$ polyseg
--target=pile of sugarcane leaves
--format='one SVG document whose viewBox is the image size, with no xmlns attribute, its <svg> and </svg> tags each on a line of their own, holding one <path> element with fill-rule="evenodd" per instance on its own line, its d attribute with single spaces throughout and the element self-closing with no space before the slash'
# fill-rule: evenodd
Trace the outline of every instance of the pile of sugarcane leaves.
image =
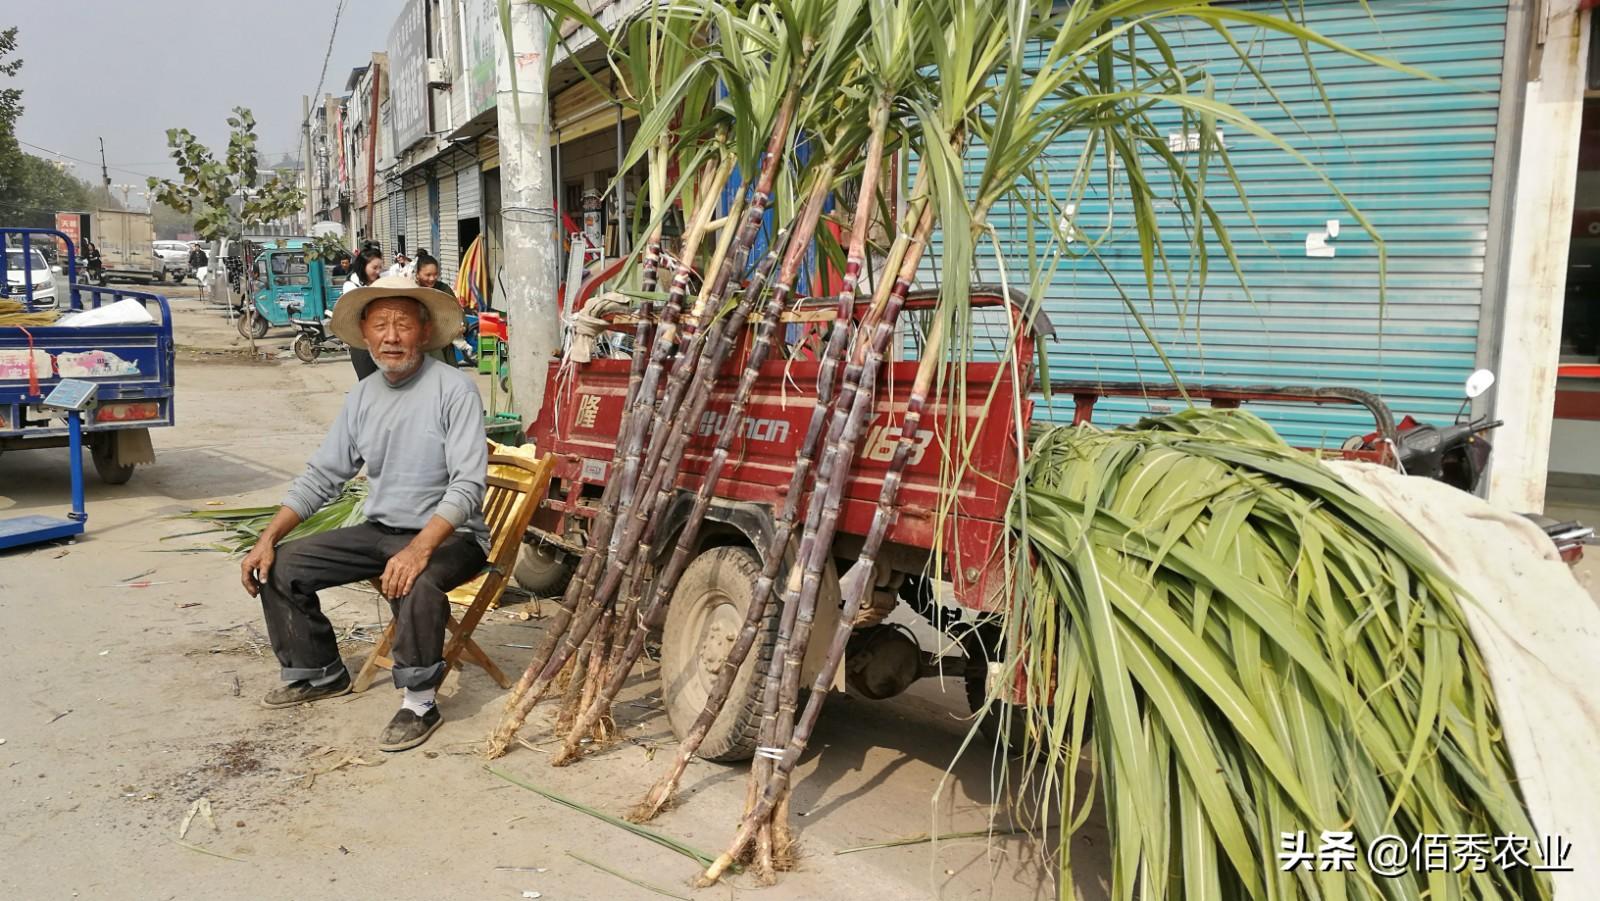
<svg viewBox="0 0 1600 901">
<path fill-rule="evenodd" d="M 226 536 L 208 545 L 210 549 L 236 554 L 248 552 L 257 542 L 262 532 L 280 508 L 275 506 L 199 509 L 182 514 L 178 518 L 207 522 L 209 527 L 198 531 L 169 536 L 162 540 L 169 540 L 209 534 L 220 531 Z M 369 486 L 365 478 L 359 477 L 348 482 L 336 497 L 294 528 L 282 541 L 288 541 L 365 522 L 363 509 Z"/>
<path fill-rule="evenodd" d="M 1022 754 L 1007 762 L 1036 793 L 1040 807 L 1079 823 L 1094 797 L 1077 797 L 1073 772 L 1087 748 L 1113 841 L 1113 897 L 1215 898 L 1548 898 L 1549 882 L 1527 868 L 1427 872 L 1420 864 L 1397 878 L 1375 877 L 1364 852 L 1379 836 L 1398 835 L 1409 847 L 1421 835 L 1533 835 L 1496 722 L 1493 692 L 1461 612 L 1464 599 L 1408 527 L 1361 496 L 1311 456 L 1292 449 L 1248 412 L 1190 410 L 1113 432 L 1086 426 L 1054 428 L 1034 442 L 1012 512 L 1020 586 L 1005 627 L 1008 653 L 989 700 L 1011 735 L 1021 734 Z M 1354 872 L 1283 871 L 1281 835 L 1305 832 L 1314 854 L 1325 830 L 1354 833 Z M 1071 873 L 1066 829 L 1059 844 L 1064 877 Z"/>
</svg>

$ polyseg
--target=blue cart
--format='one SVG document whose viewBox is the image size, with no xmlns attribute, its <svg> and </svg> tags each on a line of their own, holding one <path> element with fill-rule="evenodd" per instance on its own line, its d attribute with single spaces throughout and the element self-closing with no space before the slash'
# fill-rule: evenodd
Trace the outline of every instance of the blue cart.
<svg viewBox="0 0 1600 901">
<path fill-rule="evenodd" d="M 64 377 L 95 382 L 97 405 L 84 416 L 83 435 L 101 479 L 110 485 L 128 482 L 136 465 L 155 462 L 149 429 L 174 424 L 175 356 L 171 313 L 167 298 L 148 292 L 80 285 L 76 249 L 64 233 L 50 229 L 0 228 L 0 244 L 26 248 L 35 236 L 60 240 L 66 247 L 64 272 L 42 285 L 26 270 L 14 285 L 15 275 L 0 272 L 0 298 L 18 301 L 26 312 L 54 309 L 67 313 L 97 309 L 121 301 L 135 301 L 152 319 L 148 323 L 73 327 L 58 325 L 34 326 L 8 325 L 0 318 L 0 451 L 69 446 L 69 425 L 42 407 L 42 401 Z M 38 298 L 53 293 L 47 303 Z M 66 285 L 54 283 L 64 275 Z"/>
</svg>

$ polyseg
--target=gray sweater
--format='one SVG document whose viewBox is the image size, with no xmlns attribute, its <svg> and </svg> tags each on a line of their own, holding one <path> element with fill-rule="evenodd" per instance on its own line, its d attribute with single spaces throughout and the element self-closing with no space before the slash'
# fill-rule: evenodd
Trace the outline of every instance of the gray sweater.
<svg viewBox="0 0 1600 901">
<path fill-rule="evenodd" d="M 421 529 L 435 514 L 472 536 L 488 551 L 488 532 L 481 510 L 486 488 L 487 455 L 483 405 L 471 378 L 426 355 L 419 369 L 401 384 L 392 385 L 378 372 L 352 387 L 322 446 L 308 460 L 306 471 L 292 483 L 282 503 L 305 519 L 338 494 L 344 484 L 366 466 L 370 487 L 364 510 L 367 519 L 393 528 Z"/>
</svg>

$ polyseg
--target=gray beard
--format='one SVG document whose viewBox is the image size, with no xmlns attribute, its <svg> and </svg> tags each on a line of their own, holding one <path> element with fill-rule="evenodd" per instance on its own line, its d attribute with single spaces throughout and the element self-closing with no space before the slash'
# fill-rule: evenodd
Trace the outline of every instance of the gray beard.
<svg viewBox="0 0 1600 901">
<path fill-rule="evenodd" d="M 373 353 L 373 360 L 379 370 L 387 376 L 402 377 L 410 374 L 416 370 L 422 361 L 422 353 L 415 352 L 398 363 L 389 363 Z"/>
</svg>

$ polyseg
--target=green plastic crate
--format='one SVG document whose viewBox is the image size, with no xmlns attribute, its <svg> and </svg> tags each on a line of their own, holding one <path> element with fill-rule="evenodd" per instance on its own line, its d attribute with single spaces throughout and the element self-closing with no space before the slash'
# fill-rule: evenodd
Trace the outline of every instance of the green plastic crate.
<svg viewBox="0 0 1600 901">
<path fill-rule="evenodd" d="M 512 446 L 520 446 L 526 442 L 521 417 L 515 414 L 502 413 L 485 417 L 485 429 L 486 437 L 500 444 Z"/>
<path fill-rule="evenodd" d="M 478 372 L 482 374 L 491 374 L 495 372 L 499 359 L 499 339 L 494 336 L 481 336 L 477 339 L 479 344 L 478 353 Z"/>
</svg>

